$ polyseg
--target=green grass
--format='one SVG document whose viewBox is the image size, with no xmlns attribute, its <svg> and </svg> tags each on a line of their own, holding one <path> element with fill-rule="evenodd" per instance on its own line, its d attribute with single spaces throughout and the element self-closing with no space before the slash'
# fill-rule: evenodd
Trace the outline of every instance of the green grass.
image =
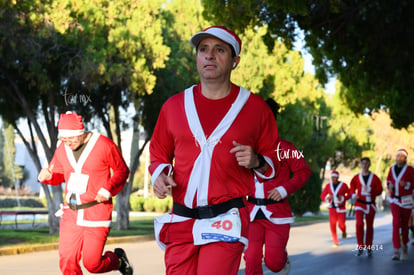
<svg viewBox="0 0 414 275">
<path fill-rule="evenodd" d="M 321 215 L 323 216 L 311 216 L 299 217 L 295 217 L 295 223 L 303 222 L 314 221 L 328 220 L 329 218 L 329 216 Z"/>
<path fill-rule="evenodd" d="M 0 247 L 10 245 L 29 245 L 51 243 L 56 243 L 58 240 L 58 234 L 49 234 L 48 228 L 32 228 L 28 229 L 1 229 L 0 243 Z"/>
<path fill-rule="evenodd" d="M 58 234 L 49 234 L 49 229 L 46 227 L 30 227 L 26 229 L 15 229 L 8 226 L 7 229 L 0 229 L 0 248 L 5 246 L 14 245 L 29 245 L 53 243 L 57 243 L 59 238 Z M 154 217 L 130 217 L 130 228 L 127 230 L 115 230 L 116 222 L 113 222 L 112 228 L 108 237 L 121 237 L 153 234 L 153 221 Z M 14 220 L 12 221 L 3 221 L 1 225 L 10 225 L 14 226 Z M 32 220 L 19 220 L 19 224 L 31 224 Z M 35 225 L 40 223 L 42 221 L 36 220 Z"/>
<path fill-rule="evenodd" d="M 116 227 L 116 222 L 114 222 L 111 230 L 109 236 L 112 237 L 120 237 L 129 236 L 144 235 L 153 234 L 154 230 L 154 221 L 153 223 L 154 217 L 132 217 L 134 218 L 130 218 L 130 226 L 128 230 L 117 230 L 113 229 Z"/>
</svg>

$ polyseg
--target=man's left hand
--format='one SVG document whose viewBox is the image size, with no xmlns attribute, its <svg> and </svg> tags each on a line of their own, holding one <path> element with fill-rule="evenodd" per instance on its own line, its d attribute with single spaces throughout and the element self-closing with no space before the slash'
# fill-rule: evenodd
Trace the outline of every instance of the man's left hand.
<svg viewBox="0 0 414 275">
<path fill-rule="evenodd" d="M 230 153 L 235 153 L 235 156 L 237 161 L 239 165 L 249 169 L 251 169 L 258 166 L 259 165 L 259 161 L 256 154 L 249 145 L 244 145 L 240 144 L 235 141 L 233 141 L 233 143 L 234 147 L 230 150 Z"/>
<path fill-rule="evenodd" d="M 103 202 L 108 201 L 108 197 L 107 199 L 105 196 L 98 194 L 95 198 L 95 199 L 98 203 L 102 203 Z"/>
<path fill-rule="evenodd" d="M 283 198 L 282 197 L 279 191 L 275 188 L 269 191 L 268 192 L 268 198 L 271 199 L 276 200 L 274 201 L 279 201 Z"/>
</svg>

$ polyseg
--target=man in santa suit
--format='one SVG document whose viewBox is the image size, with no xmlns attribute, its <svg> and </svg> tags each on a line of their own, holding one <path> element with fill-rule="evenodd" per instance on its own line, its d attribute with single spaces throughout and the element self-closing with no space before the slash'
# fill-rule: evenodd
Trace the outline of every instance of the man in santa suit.
<svg viewBox="0 0 414 275">
<path fill-rule="evenodd" d="M 329 213 L 330 229 L 333 241 L 333 247 L 338 247 L 339 243 L 337 236 L 337 224 L 342 233 L 342 238 L 347 238 L 346 227 L 346 213 L 347 211 L 345 207 L 346 206 L 346 202 L 351 196 L 349 189 L 346 183 L 339 181 L 339 173 L 336 171 L 331 171 L 331 180 L 324 188 L 321 194 L 321 200 L 327 202 L 328 204 Z"/>
<path fill-rule="evenodd" d="M 407 160 L 408 152 L 404 149 L 398 149 L 396 156 L 396 164 L 391 167 L 390 168 L 387 178 L 387 186 L 389 193 L 388 200 L 390 204 L 391 211 L 393 218 L 393 224 L 392 237 L 394 249 L 394 253 L 392 257 L 393 260 L 400 260 L 400 249 L 402 245 L 402 248 L 401 260 L 408 260 L 408 254 L 409 230 L 408 223 L 413 206 L 414 175 L 414 168 L 408 165 L 407 164 Z"/>
<path fill-rule="evenodd" d="M 274 177 L 276 163 L 274 150 L 278 133 L 275 120 L 270 109 L 262 98 L 232 83 L 230 79 L 232 70 L 236 68 L 240 61 L 241 40 L 235 33 L 222 26 L 213 26 L 195 34 L 189 41 L 196 50 L 196 63 L 201 83 L 171 97 L 162 107 L 150 144 L 151 164 L 149 168 L 155 193 L 161 199 L 172 193 L 173 201 L 173 211 L 155 220 L 156 238 L 161 248 L 165 249 L 166 274 L 237 274 L 239 267 L 242 253 L 247 242 L 249 215 L 246 205 L 246 196 L 254 187 L 254 174 L 261 179 Z"/>
<path fill-rule="evenodd" d="M 255 189 L 249 194 L 248 201 L 248 205 L 250 214 L 249 237 L 249 244 L 247 249 L 244 254 L 244 258 L 246 263 L 245 275 L 254 275 L 263 274 L 262 264 L 263 254 L 263 247 L 265 252 L 264 261 L 266 266 L 273 272 L 279 272 L 279 274 L 288 274 L 290 267 L 290 263 L 287 256 L 286 248 L 289 237 L 290 225 L 294 220 L 288 200 L 288 196 L 295 192 L 303 186 L 311 176 L 311 172 L 310 168 L 303 157 L 303 153 L 296 148 L 292 143 L 280 138 L 277 139 L 276 156 L 280 162 L 274 179 L 268 180 L 260 182 L 255 178 Z M 278 114 L 279 106 L 272 98 L 266 100 L 276 119 Z"/>
<path fill-rule="evenodd" d="M 369 171 L 370 163 L 370 159 L 366 157 L 360 159 L 361 172 L 353 177 L 350 183 L 350 189 L 352 197 L 355 201 L 356 233 L 358 248 L 357 256 L 361 256 L 364 250 L 367 249 L 368 256 L 372 256 L 372 247 L 374 230 L 373 226 L 376 210 L 375 198 L 381 194 L 383 190 L 381 181 L 376 175 Z M 364 241 L 364 218 L 365 216 L 366 228 L 365 243 Z"/>
<path fill-rule="evenodd" d="M 248 199 L 248 204 L 250 212 L 249 239 L 249 245 L 244 254 L 244 258 L 246 263 L 245 275 L 254 275 L 263 274 L 262 266 L 263 250 L 263 245 L 265 253 L 264 260 L 266 266 L 273 272 L 278 272 L 281 274 L 288 274 L 290 267 L 290 263 L 287 256 L 286 248 L 289 237 L 290 225 L 294 220 L 288 200 L 288 196 L 301 188 L 311 176 L 311 171 L 298 149 L 291 143 L 278 137 L 277 144 L 277 152 L 281 160 L 274 179 L 266 181 L 260 182 L 256 179 L 254 192 L 250 193 Z"/>
<path fill-rule="evenodd" d="M 111 218 L 113 208 L 112 198 L 121 191 L 129 174 L 129 170 L 118 147 L 108 138 L 97 133 L 85 132 L 82 117 L 74 113 L 61 114 L 58 124 L 58 130 L 61 143 L 58 146 L 48 168 L 41 169 L 37 180 L 45 184 L 58 185 L 65 181 L 65 203 L 57 214 L 61 216 L 59 237 L 59 246 L 60 268 L 63 274 L 83 274 L 79 263 L 82 257 L 83 264 L 90 273 L 100 273 L 118 270 L 123 274 L 132 274 L 132 269 L 123 249 L 117 248 L 113 251 L 107 251 L 102 255 L 105 243 L 110 230 Z"/>
</svg>

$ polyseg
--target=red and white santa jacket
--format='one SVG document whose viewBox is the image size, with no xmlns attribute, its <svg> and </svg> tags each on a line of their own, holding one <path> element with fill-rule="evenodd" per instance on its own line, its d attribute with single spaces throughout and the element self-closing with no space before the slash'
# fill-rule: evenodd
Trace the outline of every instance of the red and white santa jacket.
<svg viewBox="0 0 414 275">
<path fill-rule="evenodd" d="M 350 183 L 350 190 L 353 200 L 357 196 L 359 197 L 355 201 L 355 211 L 360 210 L 367 214 L 372 210 L 375 211 L 377 210 L 375 202 L 375 198 L 381 194 L 383 190 L 381 180 L 374 173 L 370 172 L 369 173 L 366 183 L 364 177 L 361 172 L 353 177 Z"/>
<path fill-rule="evenodd" d="M 247 169 L 239 165 L 234 154 L 229 151 L 234 147 L 233 142 L 251 146 L 255 153 L 263 155 L 269 166 L 264 175 L 254 171 L 259 178 L 270 178 L 274 176 L 277 164 L 274 153 L 275 143 L 278 136 L 276 122 L 270 109 L 262 98 L 238 86 L 233 84 L 230 93 L 227 97 L 217 100 L 211 100 L 204 97 L 200 90 L 200 85 L 193 86 L 180 93 L 173 96 L 163 105 L 150 144 L 151 165 L 149 167 L 153 184 L 161 172 L 172 176 L 177 186 L 172 188 L 173 201 L 190 208 L 221 203 L 234 198 L 244 198 L 254 187 L 254 176 L 251 169 Z M 156 219 L 155 224 L 156 237 L 158 237 L 163 224 L 181 222 L 190 219 L 171 213 Z M 242 230 L 241 235 L 247 238 L 248 216 L 242 217 Z"/>
<path fill-rule="evenodd" d="M 111 223 L 111 218 L 113 207 L 112 198 L 121 191 L 129 175 L 129 169 L 126 164 L 119 149 L 113 141 L 108 138 L 97 133 L 92 133 L 91 137 L 87 143 L 78 161 L 76 161 L 72 150 L 63 143 L 59 145 L 55 152 L 49 167 L 53 167 L 51 180 L 42 183 L 53 185 L 58 185 L 65 181 L 65 196 L 66 200 L 62 210 L 68 209 L 67 205 L 73 193 L 76 197 L 77 204 L 81 204 L 93 201 L 98 193 L 110 198 L 108 201 L 93 206 L 85 209 L 77 210 L 77 225 L 91 227 L 109 227 Z M 80 192 L 68 190 L 68 183 L 71 177 L 79 177 L 87 180 L 86 189 Z"/>
<path fill-rule="evenodd" d="M 351 196 L 350 191 L 346 183 L 339 181 L 337 185 L 336 186 L 330 181 L 324 188 L 322 192 L 320 197 L 322 201 L 324 201 L 328 203 L 328 208 L 332 208 L 336 209 L 336 212 L 340 213 L 344 213 L 347 211 L 345 207 L 346 206 L 346 202 Z M 333 197 L 330 199 L 328 199 L 328 195 L 330 195 Z"/>
<path fill-rule="evenodd" d="M 392 187 L 389 191 L 389 197 L 386 199 L 391 203 L 393 203 L 403 208 L 409 209 L 413 208 L 413 202 L 414 180 L 414 168 L 406 164 L 402 168 L 399 174 L 397 176 L 396 169 L 396 165 L 392 166 L 389 171 L 387 178 L 387 186 L 392 183 Z M 405 186 L 400 185 L 401 182 L 406 182 Z"/>
<path fill-rule="evenodd" d="M 266 218 L 274 224 L 280 224 L 293 223 L 294 219 L 292 213 L 288 200 L 288 196 L 303 187 L 312 174 L 310 168 L 304 159 L 302 152 L 297 149 L 291 142 L 278 138 L 275 150 L 279 163 L 275 176 L 273 179 L 261 182 L 255 179 L 255 189 L 248 196 L 257 199 L 268 199 L 268 192 L 274 189 L 278 190 L 282 197 L 282 201 L 280 202 L 263 205 L 259 205 L 249 202 L 248 203 L 250 214 L 250 221 L 254 221 L 256 215 L 259 210 L 261 210 Z"/>
</svg>

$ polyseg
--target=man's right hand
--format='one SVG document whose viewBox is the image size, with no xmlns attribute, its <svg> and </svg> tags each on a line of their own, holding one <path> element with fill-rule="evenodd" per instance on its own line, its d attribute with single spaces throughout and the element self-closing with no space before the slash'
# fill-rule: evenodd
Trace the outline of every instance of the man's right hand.
<svg viewBox="0 0 414 275">
<path fill-rule="evenodd" d="M 162 199 L 166 197 L 167 195 L 171 193 L 170 188 L 176 186 L 176 184 L 172 178 L 171 176 L 168 176 L 163 173 L 161 173 L 156 180 L 153 187 L 155 195 L 159 198 Z"/>
<path fill-rule="evenodd" d="M 38 176 L 38 181 L 41 182 L 51 180 L 53 172 L 52 170 L 53 168 L 53 163 L 50 167 L 41 169 L 41 170 Z"/>
</svg>

